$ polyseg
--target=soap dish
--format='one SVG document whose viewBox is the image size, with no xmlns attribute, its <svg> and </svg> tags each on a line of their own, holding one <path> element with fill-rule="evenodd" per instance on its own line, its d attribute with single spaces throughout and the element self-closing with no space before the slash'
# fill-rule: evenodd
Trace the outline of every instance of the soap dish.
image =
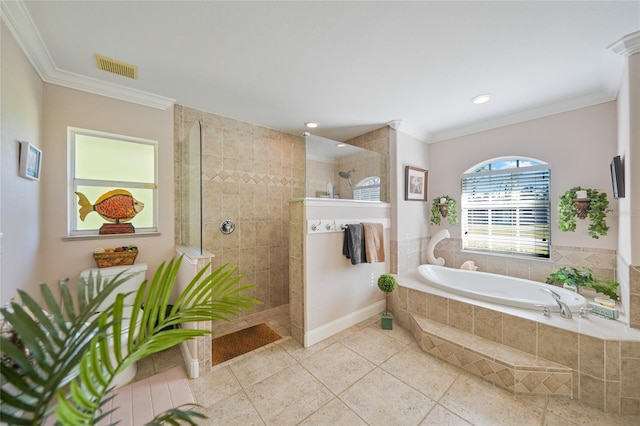
<svg viewBox="0 0 640 426">
<path fill-rule="evenodd" d="M 595 296 L 594 300 L 597 304 L 610 308 L 615 308 L 615 301 L 607 297 Z"/>
</svg>

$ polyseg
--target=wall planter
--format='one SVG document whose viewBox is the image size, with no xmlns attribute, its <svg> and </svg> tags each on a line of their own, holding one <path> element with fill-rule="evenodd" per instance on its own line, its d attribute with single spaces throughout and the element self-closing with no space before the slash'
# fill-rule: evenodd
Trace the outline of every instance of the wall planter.
<svg viewBox="0 0 640 426">
<path fill-rule="evenodd" d="M 442 196 L 434 198 L 432 202 L 430 223 L 434 225 L 441 225 L 442 218 L 446 218 L 449 225 L 455 225 L 458 221 L 456 206 L 456 200 L 446 195 L 442 195 Z"/>
<path fill-rule="evenodd" d="M 576 216 L 581 219 L 589 218 L 590 224 L 588 230 L 589 235 L 593 238 L 596 239 L 607 234 L 609 228 L 606 223 L 606 215 L 608 211 L 609 201 L 607 200 L 606 193 L 601 193 L 594 189 L 584 189 L 579 186 L 567 190 L 560 198 L 558 206 L 558 223 L 559 229 L 565 232 L 575 232 L 576 228 Z"/>
</svg>

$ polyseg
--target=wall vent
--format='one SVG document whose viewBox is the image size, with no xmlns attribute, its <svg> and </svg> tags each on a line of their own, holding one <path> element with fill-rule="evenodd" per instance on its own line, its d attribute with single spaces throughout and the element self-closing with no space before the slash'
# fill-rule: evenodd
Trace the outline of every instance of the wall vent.
<svg viewBox="0 0 640 426">
<path fill-rule="evenodd" d="M 133 79 L 137 79 L 137 66 L 132 65 L 119 61 L 97 54 L 95 55 L 99 69 Z"/>
</svg>

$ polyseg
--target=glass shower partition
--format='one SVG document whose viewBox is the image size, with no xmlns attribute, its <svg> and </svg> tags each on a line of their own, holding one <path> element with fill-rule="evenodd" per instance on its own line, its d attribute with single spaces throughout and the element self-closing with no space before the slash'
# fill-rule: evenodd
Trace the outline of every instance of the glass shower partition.
<svg viewBox="0 0 640 426">
<path fill-rule="evenodd" d="M 320 198 L 343 199 L 362 201 L 389 202 L 388 177 L 388 161 L 387 156 L 370 150 L 314 135 L 305 136 L 305 198 Z"/>
<path fill-rule="evenodd" d="M 203 226 L 202 222 L 203 214 L 202 167 L 202 127 L 200 121 L 196 121 L 180 144 L 181 154 L 181 209 L 180 238 L 181 244 L 190 248 L 199 254 L 203 255 Z"/>
</svg>

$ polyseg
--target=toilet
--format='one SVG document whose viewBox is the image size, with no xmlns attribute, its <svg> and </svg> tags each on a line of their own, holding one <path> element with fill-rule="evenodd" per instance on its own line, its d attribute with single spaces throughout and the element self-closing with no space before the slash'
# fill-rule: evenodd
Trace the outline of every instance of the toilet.
<svg viewBox="0 0 640 426">
<path fill-rule="evenodd" d="M 147 264 L 143 263 L 137 263 L 132 265 L 88 269 L 81 272 L 80 278 L 87 280 L 91 274 L 95 280 L 99 273 L 104 282 L 112 280 L 117 274 L 122 273 L 121 278 L 129 278 L 118 287 L 118 290 L 107 297 L 100 307 L 104 309 L 114 303 L 118 293 L 129 293 L 137 291 L 141 284 L 146 278 Z M 135 298 L 135 293 L 128 296 L 125 300 L 125 305 L 123 311 L 123 318 L 122 327 L 123 335 L 122 339 L 123 351 L 125 350 L 130 328 L 134 333 L 138 333 L 139 327 L 139 323 L 132 327 L 128 320 L 131 317 L 132 305 Z M 110 386 L 120 387 L 128 383 L 135 377 L 137 369 L 134 363 L 120 374 L 116 376 Z M 142 315 L 138 315 L 138 321 L 140 321 Z M 110 345 L 112 351 L 114 345 Z M 95 312 L 100 312 L 100 308 Z"/>
</svg>

